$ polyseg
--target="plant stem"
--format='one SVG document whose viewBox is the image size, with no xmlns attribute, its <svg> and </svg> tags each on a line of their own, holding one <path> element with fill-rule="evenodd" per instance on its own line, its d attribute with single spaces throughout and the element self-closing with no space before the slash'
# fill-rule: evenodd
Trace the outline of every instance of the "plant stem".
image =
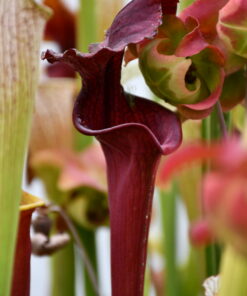
<svg viewBox="0 0 247 296">
<path fill-rule="evenodd" d="M 217 101 L 216 106 L 217 113 L 220 127 L 221 129 L 222 137 L 226 139 L 228 135 L 227 128 L 224 117 L 223 113 L 222 108 L 219 101 Z"/>
<path fill-rule="evenodd" d="M 199 188 L 202 176 L 202 168 L 200 164 L 193 166 L 179 172 L 177 177 L 177 181 L 179 192 L 181 199 L 184 204 L 186 208 L 187 216 L 190 224 L 192 224 L 199 219 L 201 219 L 202 213 L 201 205 L 198 201 L 198 188 Z M 201 284 L 205 277 L 205 253 L 203 248 L 194 247 L 190 243 L 189 255 L 185 263 L 179 267 L 179 271 L 181 283 L 181 296 L 185 296 L 198 295 L 202 290 Z M 184 126 L 186 133 L 187 131 L 188 126 Z M 188 175 L 189 177 L 189 183 L 188 180 Z"/>
<path fill-rule="evenodd" d="M 87 52 L 89 44 L 96 42 L 97 27 L 96 22 L 95 0 L 80 0 L 80 7 L 77 26 L 77 49 L 83 52 Z M 89 136 L 85 136 L 75 130 L 74 136 L 74 140 L 75 144 L 74 143 L 75 150 L 80 151 L 84 149 L 89 146 L 93 142 L 93 137 Z"/>
<path fill-rule="evenodd" d="M 242 141 L 244 146 L 247 147 L 247 88 L 246 86 L 246 91 L 244 100 L 245 114 L 244 125 L 244 129 L 242 137 Z M 247 80 L 247 70 L 245 65 L 245 76 Z"/>
<path fill-rule="evenodd" d="M 232 117 L 232 112 L 228 112 L 224 114 L 225 122 L 227 127 L 228 135 L 231 135 L 233 126 Z"/>
<path fill-rule="evenodd" d="M 145 273 L 144 288 L 144 296 L 148 296 L 150 295 L 151 285 L 151 276 L 150 272 L 151 273 L 149 264 L 147 264 Z"/>
<path fill-rule="evenodd" d="M 228 133 L 223 113 L 222 108 L 219 101 L 218 101 L 214 109 L 209 118 L 209 119 L 210 136 L 208 140 L 210 144 L 211 142 L 222 138 L 226 139 L 228 137 Z M 216 243 L 213 243 L 206 248 L 207 268 L 207 274 L 208 276 L 215 275 L 219 273 L 219 269 L 221 256 L 221 250 L 220 246 Z M 211 164 L 209 162 L 207 170 L 211 170 L 210 169 Z"/>
<path fill-rule="evenodd" d="M 186 264 L 182 267 L 180 271 L 181 287 L 181 296 L 201 295 L 202 290 L 202 286 L 201 284 L 205 278 L 205 253 L 203 249 L 204 248 L 201 248 L 190 246 L 190 250 L 189 257 L 187 260 Z"/>
<path fill-rule="evenodd" d="M 243 296 L 247 295 L 247 283 L 246 279 L 247 275 L 247 261 L 246 257 L 242 255 L 230 246 L 227 246 L 225 252 L 223 256 L 223 260 L 222 264 L 220 282 L 220 290 L 218 296 Z"/>
<path fill-rule="evenodd" d="M 80 0 L 80 8 L 77 28 L 78 32 L 77 37 L 77 48 L 83 52 L 87 52 L 89 44 L 96 42 L 96 21 L 95 0 Z M 86 262 L 84 262 L 85 266 L 84 279 L 85 288 L 85 292 L 87 296 L 91 296 L 98 295 L 96 287 L 97 283 L 97 266 L 96 251 L 95 232 L 83 230 L 81 227 L 77 227 L 79 237 L 82 242 L 88 257 L 90 264 L 95 273 L 92 277 L 92 272 L 90 272 L 90 268 L 88 269 Z M 81 151 L 91 145 L 93 141 L 93 137 L 85 136 L 75 130 L 74 137 L 74 147 L 76 151 Z"/>
<path fill-rule="evenodd" d="M 78 23 L 78 28 L 77 45 L 78 49 L 82 51 L 83 52 L 87 52 L 89 44 L 96 42 L 96 21 L 95 4 L 95 0 L 80 0 L 80 9 Z"/>
<path fill-rule="evenodd" d="M 172 189 L 169 192 L 161 191 L 160 196 L 161 210 L 163 231 L 164 233 L 163 243 L 165 254 L 166 278 L 165 283 L 166 281 L 166 296 L 175 296 L 180 295 L 180 283 L 179 278 L 176 261 L 176 247 L 177 249 L 176 240 L 176 212 L 177 188 L 175 182 Z"/>
<path fill-rule="evenodd" d="M 97 277 L 98 268 L 97 267 L 97 261 L 96 246 L 95 231 L 93 230 L 88 230 L 82 227 L 78 226 L 77 227 L 78 233 L 82 242 L 84 246 L 90 261 L 95 272 Z M 85 295 L 90 296 L 95 296 L 95 290 L 90 279 L 90 277 L 86 269 L 85 268 L 84 273 L 84 274 Z"/>
<path fill-rule="evenodd" d="M 81 227 L 77 227 L 78 236 L 77 241 L 79 240 L 83 245 L 80 251 L 84 258 L 83 262 L 85 265 L 84 279 L 85 289 L 86 296 L 90 296 L 99 295 L 97 284 L 97 266 L 96 251 L 95 232 L 83 230 Z M 80 0 L 80 6 L 77 29 L 77 48 L 83 52 L 87 52 L 89 44 L 96 42 L 96 19 L 95 4 L 95 0 Z M 80 151 L 90 146 L 93 140 L 93 137 L 85 136 L 81 134 L 77 131 L 75 131 L 74 136 L 74 146 L 75 150 Z"/>
<path fill-rule="evenodd" d="M 78 247 L 79 252 L 85 265 L 85 267 L 87 271 L 91 281 L 94 288 L 94 290 L 97 296 L 100 295 L 99 289 L 98 287 L 97 278 L 94 271 L 84 246 L 81 241 L 80 237 L 75 227 L 66 213 L 63 209 L 57 206 L 51 206 L 50 209 L 51 212 L 55 212 L 59 214 L 63 219 L 72 235 L 75 242 Z"/>
<path fill-rule="evenodd" d="M 74 296 L 75 294 L 75 268 L 74 247 L 73 242 L 71 242 L 64 248 L 58 252 L 53 255 L 51 259 L 52 261 L 52 296 L 68 296 L 66 295 Z"/>
<path fill-rule="evenodd" d="M 202 129 L 202 138 L 208 142 L 209 144 L 213 141 L 222 138 L 220 137 L 227 138 L 227 128 L 225 122 L 224 116 L 219 102 L 217 102 L 215 108 L 209 117 L 203 120 Z M 220 248 L 217 244 L 212 244 L 207 247 L 205 251 L 206 259 L 206 271 L 208 277 L 214 275 L 218 274 L 219 270 L 220 258 L 221 253 Z M 211 165 L 209 161 L 204 168 L 204 172 L 209 171 Z"/>
<path fill-rule="evenodd" d="M 205 251 L 206 255 L 206 271 L 207 277 L 214 275 L 217 275 L 219 270 L 219 265 L 217 257 L 217 250 L 216 252 L 217 245 L 213 243 L 206 247 Z"/>
</svg>

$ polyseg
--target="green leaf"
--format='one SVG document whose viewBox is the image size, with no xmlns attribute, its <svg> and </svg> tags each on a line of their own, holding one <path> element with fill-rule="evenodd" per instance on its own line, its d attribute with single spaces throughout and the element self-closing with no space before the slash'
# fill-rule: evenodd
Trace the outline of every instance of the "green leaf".
<svg viewBox="0 0 247 296">
<path fill-rule="evenodd" d="M 34 95 L 38 79 L 39 48 L 45 21 L 49 14 L 47 10 L 30 0 L 0 0 L 0 34 L 1 38 L 0 53 L 0 69 L 1 73 L 0 80 L 0 180 L 0 265 L 0 296 L 8 296 L 10 293 L 10 288 L 15 244 L 19 212 L 19 206 L 21 195 L 21 184 L 24 161 L 29 134 Z"/>
</svg>

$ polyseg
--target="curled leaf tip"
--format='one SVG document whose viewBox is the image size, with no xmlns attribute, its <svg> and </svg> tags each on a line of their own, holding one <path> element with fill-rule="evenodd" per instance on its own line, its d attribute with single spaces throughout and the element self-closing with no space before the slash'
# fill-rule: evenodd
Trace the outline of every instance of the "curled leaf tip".
<svg viewBox="0 0 247 296">
<path fill-rule="evenodd" d="M 149 42 L 141 48 L 140 52 L 139 63 L 140 68 L 147 84 L 156 95 L 169 103 L 177 107 L 179 112 L 185 117 L 192 118 L 201 118 L 208 115 L 220 96 L 224 80 L 224 57 L 220 50 L 215 46 L 209 44 L 203 36 L 198 22 L 195 18 L 190 17 L 184 21 L 175 16 L 164 16 L 163 25 L 159 28 L 159 32 L 155 39 Z"/>
</svg>

